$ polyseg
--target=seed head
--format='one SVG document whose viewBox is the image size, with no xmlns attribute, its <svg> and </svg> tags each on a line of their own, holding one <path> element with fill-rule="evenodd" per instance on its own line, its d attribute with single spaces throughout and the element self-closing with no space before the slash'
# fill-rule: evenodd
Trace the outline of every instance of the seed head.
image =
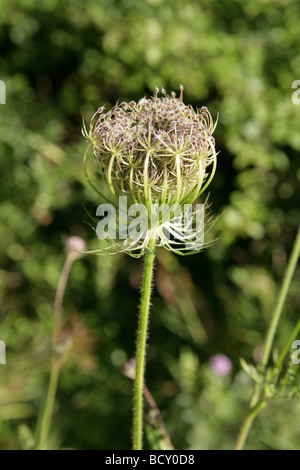
<svg viewBox="0 0 300 470">
<path fill-rule="evenodd" d="M 148 247 L 149 241 L 155 239 L 156 246 L 162 246 L 179 254 L 189 254 L 201 251 L 203 247 L 204 234 L 207 224 L 202 219 L 201 210 L 182 216 L 182 209 L 190 206 L 207 187 L 214 176 L 217 157 L 213 135 L 215 126 L 207 108 L 203 107 L 197 111 L 183 103 L 183 88 L 181 85 L 179 99 L 173 91 L 170 97 L 163 88 L 158 98 L 159 89 L 155 90 L 153 97 L 118 104 L 105 114 L 104 107 L 99 108 L 92 118 L 89 132 L 83 127 L 83 133 L 90 143 L 84 158 L 85 175 L 89 184 L 100 196 L 119 210 L 118 215 L 113 212 L 112 219 L 112 229 L 109 233 L 101 228 L 99 238 L 107 238 L 112 242 L 106 252 L 115 253 L 123 251 L 134 256 L 141 256 Z M 87 172 L 86 159 L 90 147 L 97 169 L 109 188 L 112 198 L 107 198 L 91 180 Z M 115 197 L 119 198 L 124 195 L 131 206 L 141 206 L 139 223 L 129 218 L 125 224 Z M 115 237 L 114 228 L 117 224 L 119 228 L 119 237 Z M 135 227 L 143 225 L 143 229 L 137 232 Z M 101 250 L 92 251 L 100 254 Z"/>
<path fill-rule="evenodd" d="M 100 173 L 107 184 L 112 194 L 118 196 L 126 195 L 134 203 L 140 203 L 148 205 L 152 203 L 181 204 L 192 203 L 208 185 L 212 178 L 216 167 L 216 159 L 215 142 L 212 136 L 214 129 L 212 118 L 207 108 L 203 107 L 197 111 L 183 103 L 183 89 L 181 85 L 179 99 L 173 91 L 170 97 L 163 88 L 162 97 L 158 97 L 158 88 L 151 98 L 144 98 L 137 102 L 133 101 L 117 104 L 110 112 L 104 113 L 104 107 L 99 108 L 92 118 L 89 133 L 84 129 L 83 133 L 87 137 L 91 144 L 95 162 Z M 212 165 L 210 175 L 207 168 Z"/>
</svg>

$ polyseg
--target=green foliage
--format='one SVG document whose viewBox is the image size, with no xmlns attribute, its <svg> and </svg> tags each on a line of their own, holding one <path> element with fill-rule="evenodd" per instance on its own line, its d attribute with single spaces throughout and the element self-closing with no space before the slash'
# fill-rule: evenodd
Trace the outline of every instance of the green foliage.
<svg viewBox="0 0 300 470">
<path fill-rule="evenodd" d="M 6 82 L 6 105 L 0 104 L 0 300 L 0 337 L 7 345 L 7 365 L 0 365 L 0 433 L 2 449 L 33 448 L 41 410 L 44 406 L 49 375 L 53 301 L 64 257 L 64 239 L 70 235 L 83 236 L 91 250 L 100 246 L 85 210 L 94 216 L 99 200 L 84 183 L 82 160 L 86 144 L 81 135 L 82 117 L 88 122 L 95 110 L 104 104 L 108 110 L 117 100 L 137 100 L 145 94 L 151 95 L 155 86 L 164 87 L 168 93 L 184 85 L 184 101 L 196 107 L 208 106 L 214 120 L 220 115 L 215 134 L 219 167 L 210 188 L 213 214 L 225 211 L 212 231 L 219 241 L 203 253 L 183 259 L 161 251 L 158 256 L 148 349 L 147 384 L 157 403 L 175 448 L 210 449 L 229 449 L 233 447 L 253 390 L 253 383 L 239 365 L 240 356 L 253 367 L 257 364 L 286 262 L 300 220 L 299 167 L 300 134 L 299 130 L 300 106 L 292 103 L 292 82 L 300 78 L 298 1 L 294 0 L 254 0 L 247 2 L 240 0 L 148 0 L 141 2 L 130 0 L 63 0 L 2 0 L 0 7 L 0 79 Z M 96 357 L 80 361 L 76 355 L 64 365 L 60 378 L 51 435 L 52 448 L 101 449 L 130 449 L 132 384 L 122 373 L 123 364 L 134 354 L 141 263 L 122 255 L 113 257 L 86 257 L 75 262 L 67 287 L 63 312 L 65 322 L 77 311 L 87 329 L 92 329 L 97 338 Z M 248 449 L 299 449 L 299 407 L 297 402 L 276 399 L 262 411 L 249 437 Z M 300 274 L 297 269 L 275 343 L 282 349 L 298 319 Z M 225 353 L 233 363 L 231 375 L 224 377 L 215 376 L 208 359 L 217 352 Z M 148 424 L 149 445 L 163 445 L 157 431 Z M 292 383 L 288 372 L 287 387 Z"/>
</svg>

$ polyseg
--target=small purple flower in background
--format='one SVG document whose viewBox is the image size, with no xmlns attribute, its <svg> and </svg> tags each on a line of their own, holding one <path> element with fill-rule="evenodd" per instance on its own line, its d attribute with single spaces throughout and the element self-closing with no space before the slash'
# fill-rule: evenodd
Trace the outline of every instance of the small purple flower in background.
<svg viewBox="0 0 300 470">
<path fill-rule="evenodd" d="M 226 355 L 222 354 L 218 354 L 213 356 L 210 360 L 210 364 L 212 369 L 215 374 L 219 376 L 223 376 L 227 375 L 231 372 L 232 366 L 232 364 L 230 360 Z"/>
</svg>

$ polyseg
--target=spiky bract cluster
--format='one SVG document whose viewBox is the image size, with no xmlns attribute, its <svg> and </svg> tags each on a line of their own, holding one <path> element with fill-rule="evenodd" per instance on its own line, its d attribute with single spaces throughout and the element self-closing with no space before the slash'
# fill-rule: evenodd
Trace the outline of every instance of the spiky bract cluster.
<svg viewBox="0 0 300 470">
<path fill-rule="evenodd" d="M 112 196 L 126 196 L 130 205 L 141 205 L 139 223 L 152 221 L 148 228 L 139 232 L 131 231 L 131 222 L 136 227 L 136 221 L 129 217 L 125 227 L 120 220 L 122 214 L 115 197 L 107 198 L 91 180 L 87 171 L 87 151 L 84 158 L 85 175 L 92 188 L 107 202 L 113 205 L 117 211 L 112 217 L 112 225 L 118 225 L 119 237 L 106 237 L 111 244 L 107 249 L 92 251 L 97 254 L 125 252 L 134 256 L 141 256 L 148 248 L 150 240 L 155 239 L 156 246 L 163 246 L 167 249 L 179 254 L 191 254 L 202 250 L 204 237 L 204 224 L 206 233 L 209 223 L 197 219 L 201 212 L 193 211 L 183 224 L 182 208 L 191 205 L 206 188 L 214 176 L 217 157 L 213 135 L 215 126 L 208 110 L 204 107 L 197 111 L 183 103 L 183 86 L 178 99 L 173 91 L 170 96 L 162 89 L 162 97 L 158 97 L 158 88 L 152 98 L 144 98 L 137 102 L 121 103 L 108 112 L 104 113 L 104 107 L 99 108 L 92 118 L 89 132 L 83 127 L 83 134 L 89 140 L 96 166 L 106 182 Z M 153 217 L 164 207 L 170 208 L 174 206 L 179 206 L 172 213 L 167 211 L 169 217 L 156 217 L 157 223 L 152 224 Z"/>
</svg>

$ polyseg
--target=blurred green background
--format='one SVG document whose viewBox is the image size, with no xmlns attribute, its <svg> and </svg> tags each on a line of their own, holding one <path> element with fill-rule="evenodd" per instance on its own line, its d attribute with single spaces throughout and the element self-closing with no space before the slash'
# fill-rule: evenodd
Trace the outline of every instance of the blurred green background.
<svg viewBox="0 0 300 470">
<path fill-rule="evenodd" d="M 152 95 L 155 86 L 178 91 L 180 82 L 185 86 L 184 101 L 196 107 L 207 106 L 215 120 L 220 115 L 215 137 L 219 155 L 217 172 L 209 190 L 213 215 L 224 212 L 213 230 L 219 241 L 201 254 L 182 258 L 161 250 L 158 255 L 148 349 L 147 384 L 160 409 L 174 446 L 179 449 L 232 449 L 245 415 L 254 384 L 238 364 L 241 356 L 254 365 L 258 361 L 276 297 L 300 219 L 299 192 L 300 106 L 292 103 L 292 82 L 300 78 L 299 32 L 299 2 L 295 0 L 146 0 L 40 0 L 2 0 L 0 4 L 0 79 L 6 82 L 6 104 L 0 104 L 0 263 L 1 308 L 0 337 L 7 345 L 7 365 L 0 365 L 0 445 L 2 449 L 33 448 L 37 422 L 45 402 L 50 364 L 53 299 L 65 256 L 65 239 L 71 235 L 82 236 L 91 250 L 98 244 L 85 210 L 94 215 L 100 201 L 84 181 L 81 161 L 87 144 L 81 134 L 82 116 L 87 124 L 95 110 L 104 104 L 108 110 L 117 102 Z M 97 449 L 129 449 L 131 445 L 132 381 L 121 372 L 125 362 L 134 355 L 136 325 L 142 262 L 123 255 L 102 257 L 88 256 L 75 262 L 66 289 L 63 313 L 70 329 L 94 340 L 94 349 L 87 340 L 78 351 L 74 350 L 64 367 L 60 379 L 50 438 L 52 448 Z M 295 401 L 276 400 L 261 413 L 254 425 L 247 444 L 248 449 L 300 449 L 300 407 Z M 278 346 L 283 345 L 299 317 L 300 269 L 295 276 L 276 340 Z M 224 353 L 232 362 L 232 371 L 224 377 L 217 376 L 209 361 L 217 353 Z M 146 447 L 153 447 L 155 433 L 149 420 Z"/>
</svg>

